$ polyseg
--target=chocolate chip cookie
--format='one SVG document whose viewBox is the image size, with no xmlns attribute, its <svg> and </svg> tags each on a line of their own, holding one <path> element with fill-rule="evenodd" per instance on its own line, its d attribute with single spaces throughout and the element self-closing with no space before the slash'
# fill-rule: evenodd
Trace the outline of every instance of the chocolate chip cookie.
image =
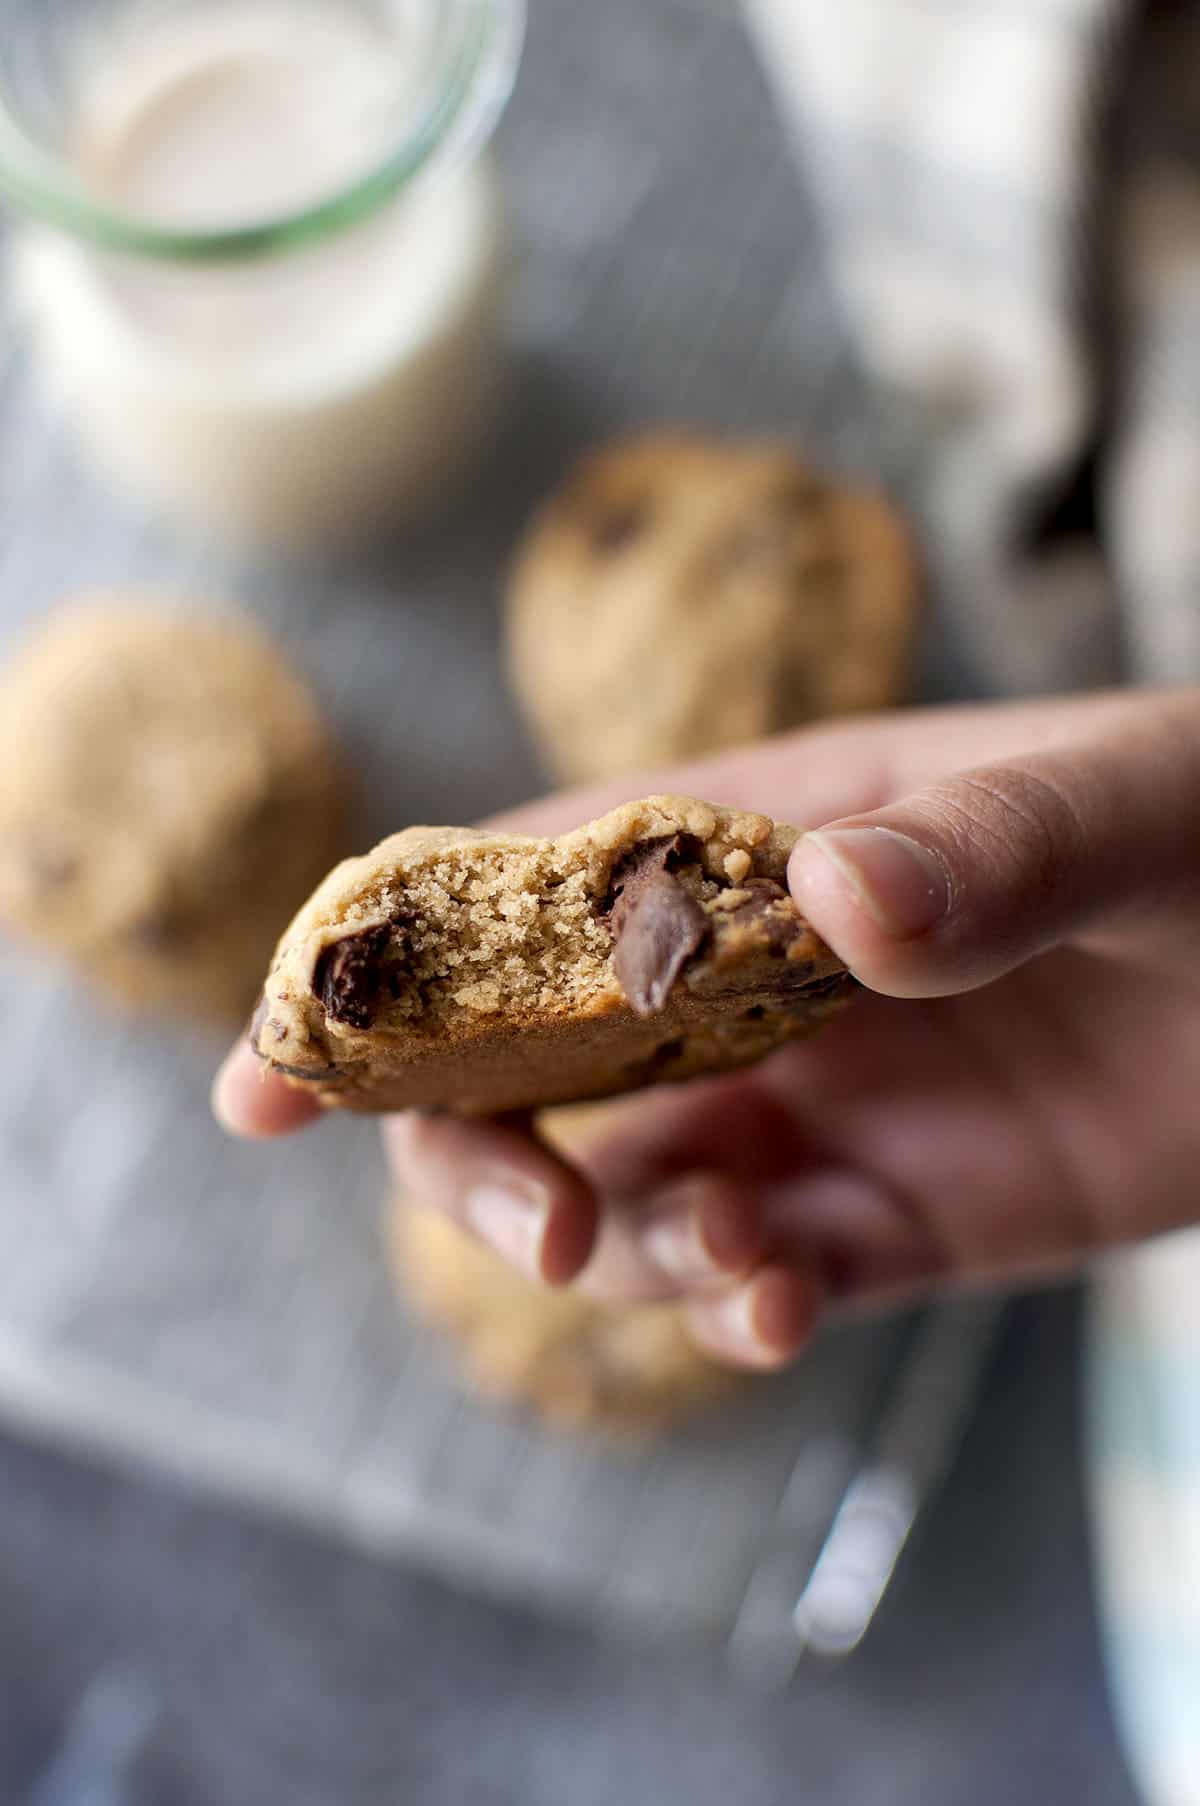
<svg viewBox="0 0 1200 1806">
<path fill-rule="evenodd" d="M 739 1378 L 710 1359 L 688 1338 L 680 1309 L 667 1303 L 629 1307 L 597 1302 L 575 1288 L 553 1291 L 533 1283 L 434 1211 L 396 1196 L 385 1210 L 385 1235 L 397 1287 L 422 1316 L 454 1337 L 469 1384 L 482 1395 L 529 1406 L 558 1428 L 597 1430 L 623 1436 L 647 1436 L 737 1393 Z"/>
<path fill-rule="evenodd" d="M 85 975 L 131 1003 L 169 1006 L 234 1020 L 248 1009 L 279 929 L 342 846 L 342 785 L 331 737 L 309 691 L 260 632 L 244 620 L 180 618 L 145 601 L 100 597 L 58 609 L 10 662 L 0 681 L 0 919 L 26 937 L 70 956 Z"/>
<path fill-rule="evenodd" d="M 284 933 L 251 1026 L 253 1045 L 266 1065 L 328 1104 L 360 1111 L 443 1108 L 464 1114 L 501 1112 L 588 1099 L 744 1065 L 823 1022 L 850 998 L 855 982 L 798 912 L 785 887 L 786 862 L 797 833 L 763 817 L 664 795 L 634 802 L 558 839 L 538 839 L 458 828 L 410 828 L 334 869 Z"/>
<path fill-rule="evenodd" d="M 915 561 L 907 529 L 882 495 L 825 479 L 785 445 L 658 435 L 615 445 L 588 458 L 537 517 L 516 559 L 508 597 L 508 661 L 512 684 L 552 771 L 567 781 L 585 781 L 698 755 L 781 731 L 812 719 L 894 705 L 906 695 L 918 611 Z"/>
</svg>

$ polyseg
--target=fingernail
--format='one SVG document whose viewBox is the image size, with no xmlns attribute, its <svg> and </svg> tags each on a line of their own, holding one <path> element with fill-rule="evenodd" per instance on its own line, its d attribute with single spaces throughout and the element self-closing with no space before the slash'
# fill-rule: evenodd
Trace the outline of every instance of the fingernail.
<svg viewBox="0 0 1200 1806">
<path fill-rule="evenodd" d="M 934 855 L 909 837 L 884 827 L 868 826 L 812 831 L 803 838 L 802 847 L 816 847 L 834 867 L 882 931 L 899 940 L 908 940 L 928 931 L 945 915 L 949 904 L 949 888 L 944 870 Z"/>
<path fill-rule="evenodd" d="M 645 1232 L 644 1245 L 648 1258 L 665 1276 L 686 1287 L 724 1281 L 749 1265 L 758 1245 L 757 1219 L 751 1216 L 750 1202 L 722 1182 L 696 1177 L 668 1189 L 661 1217 L 651 1221 Z"/>
<path fill-rule="evenodd" d="M 705 1339 L 738 1360 L 758 1366 L 773 1366 L 796 1355 L 814 1328 L 817 1309 L 816 1294 L 798 1273 L 773 1268 L 719 1299 L 691 1304 L 692 1321 L 701 1329 Z"/>
<path fill-rule="evenodd" d="M 543 1247 L 548 1215 L 548 1204 L 544 1198 L 507 1186 L 484 1182 L 473 1187 L 465 1196 L 462 1207 L 465 1223 L 488 1246 L 530 1277 L 540 1279 Z"/>
<path fill-rule="evenodd" d="M 644 1244 L 648 1259 L 665 1277 L 685 1287 L 713 1283 L 721 1274 L 722 1270 L 713 1259 L 704 1242 L 695 1211 L 682 1216 L 655 1223 L 646 1230 Z"/>
<path fill-rule="evenodd" d="M 749 1315 L 756 1341 L 763 1348 L 780 1356 L 792 1356 L 807 1341 L 815 1325 L 817 1302 L 815 1289 L 798 1273 L 779 1268 L 762 1273 L 750 1289 Z"/>
<path fill-rule="evenodd" d="M 755 1330 L 753 1305 L 754 1289 L 750 1284 L 741 1287 L 703 1308 L 707 1327 L 731 1352 L 748 1359 L 760 1359 L 765 1352 Z"/>
</svg>

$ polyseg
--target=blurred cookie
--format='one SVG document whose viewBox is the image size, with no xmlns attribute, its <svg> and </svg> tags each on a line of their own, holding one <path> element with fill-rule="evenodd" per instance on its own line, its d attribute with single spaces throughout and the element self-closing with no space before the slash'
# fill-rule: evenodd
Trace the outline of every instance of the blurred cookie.
<svg viewBox="0 0 1200 1806">
<path fill-rule="evenodd" d="M 633 801 L 555 840 L 460 828 L 410 827 L 335 868 L 295 917 L 280 942 L 251 1026 L 252 1044 L 267 1067 L 328 1106 L 371 1112 L 421 1108 L 487 1114 L 580 1101 L 740 1067 L 813 1030 L 844 1007 L 858 988 L 844 966 L 812 930 L 786 889 L 786 867 L 798 833 L 760 816 L 683 797 L 661 796 Z"/>
<path fill-rule="evenodd" d="M 705 1357 L 688 1337 L 680 1310 L 670 1305 L 626 1307 L 597 1303 L 575 1288 L 555 1291 L 533 1284 L 438 1213 L 399 1196 L 388 1204 L 385 1229 L 397 1286 L 424 1318 L 454 1335 L 470 1384 L 484 1395 L 527 1405 L 553 1424 L 570 1429 L 596 1429 L 622 1435 L 649 1435 L 732 1394 L 738 1383 L 734 1374 Z"/>
<path fill-rule="evenodd" d="M 587 458 L 537 516 L 516 559 L 508 597 L 508 658 L 512 684 L 551 768 L 566 781 L 586 781 L 709 752 L 823 717 L 891 706 L 906 696 L 917 614 L 917 573 L 908 531 L 883 496 L 823 478 L 785 445 L 660 434 L 616 444 Z"/>
<path fill-rule="evenodd" d="M 309 691 L 260 632 L 243 620 L 181 618 L 114 595 L 57 610 L 0 673 L 0 915 L 9 926 L 72 958 L 84 974 L 134 1004 L 170 1005 L 228 1019 L 248 1011 L 264 961 L 289 914 L 340 849 L 343 788 L 331 737 Z"/>
</svg>

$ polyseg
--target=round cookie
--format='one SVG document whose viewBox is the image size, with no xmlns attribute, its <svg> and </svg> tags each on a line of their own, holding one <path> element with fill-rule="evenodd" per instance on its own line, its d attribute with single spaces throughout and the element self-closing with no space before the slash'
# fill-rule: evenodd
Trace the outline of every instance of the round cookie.
<svg viewBox="0 0 1200 1806">
<path fill-rule="evenodd" d="M 750 741 L 816 718 L 892 706 L 906 695 L 917 617 L 917 570 L 908 531 L 882 496 L 823 478 L 785 445 L 660 434 L 615 444 L 587 458 L 537 516 L 517 555 L 508 596 L 508 663 L 513 686 L 551 768 L 566 781 L 589 781 Z"/>
<path fill-rule="evenodd" d="M 0 916 L 8 926 L 72 958 L 84 974 L 124 999 L 227 1018 L 246 1013 L 271 946 L 290 913 L 340 849 L 343 816 L 342 785 L 332 740 L 310 693 L 263 635 L 244 620 L 181 618 L 126 598 L 97 597 L 56 610 L 0 673 Z"/>
<path fill-rule="evenodd" d="M 649 1435 L 732 1394 L 737 1377 L 705 1357 L 686 1334 L 681 1311 L 670 1305 L 619 1306 L 599 1303 L 574 1288 L 556 1291 L 534 1285 L 436 1211 L 397 1196 L 388 1206 L 385 1227 L 392 1267 L 399 1289 L 428 1321 L 453 1333 L 469 1383 L 482 1394 L 529 1406 L 549 1422 L 566 1429 L 596 1429 L 623 1436 Z"/>
</svg>

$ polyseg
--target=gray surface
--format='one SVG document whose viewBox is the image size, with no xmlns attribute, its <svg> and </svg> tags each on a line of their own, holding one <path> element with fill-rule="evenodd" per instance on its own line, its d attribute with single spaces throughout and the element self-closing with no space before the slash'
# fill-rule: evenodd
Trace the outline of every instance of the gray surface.
<svg viewBox="0 0 1200 1806">
<path fill-rule="evenodd" d="M 869 1643 L 847 1669 L 773 1698 L 737 1686 L 717 1664 L 685 1647 L 649 1652 L 518 1611 L 493 1609 L 452 1588 L 295 1532 L 205 1506 L 158 1482 L 141 1483 L 0 1440 L 0 1800 L 24 1806 L 83 1687 L 102 1669 L 148 1682 L 160 1717 L 122 1806 L 607 1806 L 617 1802 L 766 1806 L 810 1799 L 829 1806 L 1136 1806 L 1107 1718 L 1089 1597 L 1076 1418 L 1075 1311 L 1070 1298 L 1044 1298 L 1018 1309 L 989 1395 L 948 1489 L 927 1521 Z"/>
</svg>

